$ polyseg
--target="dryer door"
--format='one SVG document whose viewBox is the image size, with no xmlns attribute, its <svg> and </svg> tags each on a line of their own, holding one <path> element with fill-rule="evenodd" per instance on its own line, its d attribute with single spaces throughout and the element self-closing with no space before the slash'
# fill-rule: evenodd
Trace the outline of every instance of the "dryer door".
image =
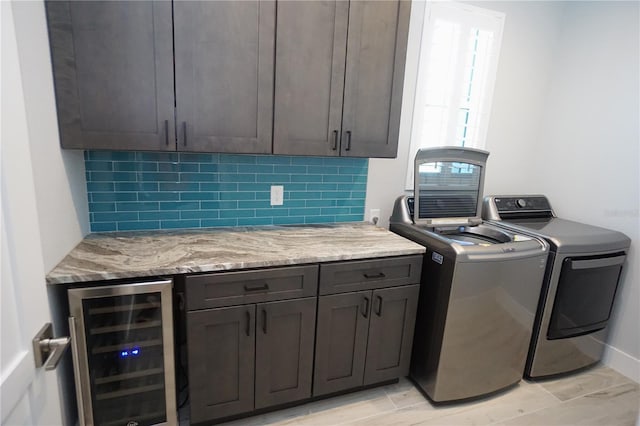
<svg viewBox="0 0 640 426">
<path fill-rule="evenodd" d="M 625 253 L 619 252 L 605 256 L 567 257 L 563 262 L 549 327 L 546 337 L 551 340 L 583 335 L 598 330 L 603 329 L 606 325 L 610 315 L 620 275 L 625 258 Z"/>
</svg>

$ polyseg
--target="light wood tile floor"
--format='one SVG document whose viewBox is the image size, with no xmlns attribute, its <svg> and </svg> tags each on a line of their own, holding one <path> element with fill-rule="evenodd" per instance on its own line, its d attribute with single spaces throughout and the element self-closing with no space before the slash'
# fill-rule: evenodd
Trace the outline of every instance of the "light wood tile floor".
<svg viewBox="0 0 640 426">
<path fill-rule="evenodd" d="M 640 385 L 604 366 L 598 366 L 580 373 L 558 379 L 534 382 L 523 381 L 515 387 L 494 396 L 471 402 L 434 407 L 407 379 L 402 379 L 399 383 L 314 402 L 291 408 L 222 424 L 224 426 L 299 425 L 331 426 L 342 425 L 380 426 L 385 425 L 412 426 L 423 425 L 527 425 L 532 426 L 563 425 L 600 425 L 604 426 L 635 425 L 639 420 Z"/>
</svg>

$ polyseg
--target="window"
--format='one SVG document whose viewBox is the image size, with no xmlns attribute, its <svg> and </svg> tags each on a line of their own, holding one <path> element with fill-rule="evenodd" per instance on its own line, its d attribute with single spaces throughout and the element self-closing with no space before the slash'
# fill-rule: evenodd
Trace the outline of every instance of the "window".
<svg viewBox="0 0 640 426">
<path fill-rule="evenodd" d="M 484 148 L 505 15 L 502 13 L 454 2 L 428 2 L 425 9 L 411 133 L 411 143 L 407 179 L 407 188 L 413 188 L 413 160 L 418 149 L 439 146 L 458 146 Z M 468 173 L 464 168 L 457 173 Z"/>
</svg>

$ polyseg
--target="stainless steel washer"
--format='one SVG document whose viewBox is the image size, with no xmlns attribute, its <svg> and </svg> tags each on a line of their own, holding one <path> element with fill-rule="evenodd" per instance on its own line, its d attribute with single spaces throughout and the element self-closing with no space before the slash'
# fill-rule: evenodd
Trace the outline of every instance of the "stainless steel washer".
<svg viewBox="0 0 640 426">
<path fill-rule="evenodd" d="M 461 148 L 437 148 L 418 151 L 415 162 L 415 197 L 401 196 L 396 201 L 390 223 L 390 230 L 425 246 L 427 250 L 424 260 L 410 372 L 410 377 L 429 398 L 437 402 L 465 399 L 491 393 L 517 383 L 522 377 L 549 246 L 540 239 L 484 223 L 480 218 L 484 171 L 488 152 Z"/>
<path fill-rule="evenodd" d="M 546 197 L 541 195 L 491 196 L 485 198 L 483 205 L 483 217 L 493 224 L 515 232 L 522 232 L 545 239 L 551 247 L 526 366 L 525 375 L 534 378 L 570 372 L 596 363 L 601 359 L 607 335 L 607 325 L 612 309 L 621 271 L 630 245 L 630 238 L 619 232 L 575 222 L 556 217 Z"/>
</svg>

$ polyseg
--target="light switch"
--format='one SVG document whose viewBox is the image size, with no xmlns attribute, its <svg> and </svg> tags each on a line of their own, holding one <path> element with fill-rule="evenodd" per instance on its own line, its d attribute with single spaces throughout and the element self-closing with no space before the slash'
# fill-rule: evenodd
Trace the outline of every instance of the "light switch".
<svg viewBox="0 0 640 426">
<path fill-rule="evenodd" d="M 270 201 L 271 206 L 283 205 L 284 191 L 284 187 L 281 185 L 272 185 L 271 188 L 271 203 Z"/>
</svg>

